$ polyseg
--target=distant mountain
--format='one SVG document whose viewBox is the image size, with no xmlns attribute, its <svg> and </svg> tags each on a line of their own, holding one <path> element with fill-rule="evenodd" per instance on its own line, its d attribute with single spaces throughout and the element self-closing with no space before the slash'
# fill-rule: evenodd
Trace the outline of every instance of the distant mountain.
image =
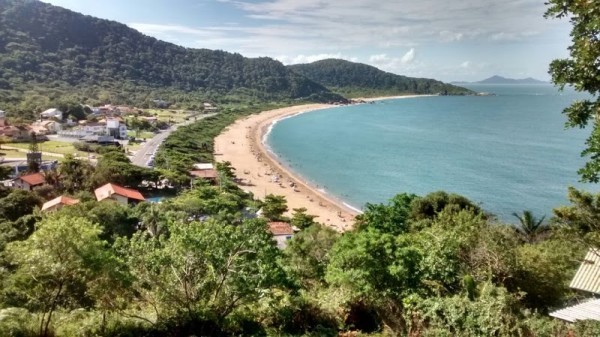
<svg viewBox="0 0 600 337">
<path fill-rule="evenodd" d="M 468 83 L 475 84 L 549 84 L 549 82 L 541 81 L 530 77 L 523 79 L 515 79 L 507 78 L 500 76 L 496 75 L 480 81 L 474 82 L 451 82 L 457 84 L 470 84 Z"/>
<path fill-rule="evenodd" d="M 99 19 L 33 0 L 0 0 L 0 108 L 11 114 L 43 108 L 61 101 L 142 105 L 149 105 L 155 98 L 178 103 L 192 107 L 206 99 L 226 96 L 229 100 L 238 101 L 242 98 L 261 101 L 304 98 L 317 100 L 340 96 L 331 94 L 325 87 L 292 71 L 279 62 L 269 58 L 248 58 L 228 52 L 185 48 L 146 36 L 120 23 Z"/>
<path fill-rule="evenodd" d="M 287 66 L 291 70 L 325 86 L 333 92 L 352 97 L 365 96 L 415 94 L 445 94 L 456 95 L 473 94 L 471 90 L 430 79 L 408 77 L 385 72 L 373 66 L 336 59 L 328 59 L 306 64 L 302 64 Z"/>
</svg>

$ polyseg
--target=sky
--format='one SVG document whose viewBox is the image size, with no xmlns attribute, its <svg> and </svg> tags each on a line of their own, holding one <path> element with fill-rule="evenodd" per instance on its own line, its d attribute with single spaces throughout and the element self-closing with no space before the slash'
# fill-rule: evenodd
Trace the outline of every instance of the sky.
<svg viewBox="0 0 600 337">
<path fill-rule="evenodd" d="M 567 19 L 545 19 L 543 15 L 546 9 L 543 0 L 306 0 L 45 0 L 45 2 L 97 17 L 121 22 L 147 35 L 186 47 L 216 49 L 239 53 L 248 57 L 268 56 L 287 64 L 306 63 L 327 58 L 338 58 L 369 64 L 390 72 L 407 76 L 433 78 L 445 81 L 476 81 L 495 75 L 516 78 L 532 77 L 549 81 L 548 66 L 551 60 L 568 56 L 570 24 Z"/>
</svg>

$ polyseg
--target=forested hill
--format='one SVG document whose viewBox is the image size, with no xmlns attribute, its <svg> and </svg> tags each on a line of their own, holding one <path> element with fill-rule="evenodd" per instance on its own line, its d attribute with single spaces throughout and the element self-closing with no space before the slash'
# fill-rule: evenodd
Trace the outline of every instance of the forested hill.
<svg viewBox="0 0 600 337">
<path fill-rule="evenodd" d="M 75 100 L 88 98 L 104 103 L 138 104 L 158 99 L 192 104 L 207 98 L 228 95 L 233 99 L 239 98 L 261 100 L 312 97 L 328 91 L 324 87 L 293 72 L 277 61 L 267 58 L 246 58 L 238 54 L 204 49 L 188 49 L 146 36 L 120 23 L 99 19 L 33 0 L 0 0 L 0 104 L 3 111 L 26 110 L 47 104 L 48 96 L 51 101 L 68 99 Z"/>
<path fill-rule="evenodd" d="M 372 66 L 338 59 L 329 59 L 306 64 L 288 66 L 294 71 L 305 76 L 314 81 L 324 85 L 334 92 L 354 97 L 368 95 L 396 95 L 413 93 L 420 94 L 449 94 L 453 95 L 474 94 L 470 90 L 431 79 L 413 78 L 389 73 Z"/>
</svg>

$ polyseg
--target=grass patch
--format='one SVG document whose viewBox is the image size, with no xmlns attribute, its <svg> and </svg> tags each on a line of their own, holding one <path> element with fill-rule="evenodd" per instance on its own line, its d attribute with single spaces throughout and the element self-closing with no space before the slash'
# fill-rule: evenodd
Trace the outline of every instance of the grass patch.
<svg viewBox="0 0 600 337">
<path fill-rule="evenodd" d="M 49 141 L 41 142 L 38 144 L 40 151 L 53 153 L 60 154 L 75 154 L 78 156 L 84 156 L 88 155 L 85 152 L 77 151 L 73 145 L 73 143 L 51 140 Z M 30 143 L 11 143 L 6 145 L 22 149 L 29 150 Z"/>
<path fill-rule="evenodd" d="M 144 111 L 151 114 L 156 116 L 159 120 L 167 122 L 171 121 L 175 123 L 179 123 L 185 121 L 185 118 L 191 115 L 193 113 L 191 112 L 181 110 L 161 109 L 145 109 Z"/>
<path fill-rule="evenodd" d="M 18 151 L 20 150 L 11 149 L 7 149 L 3 147 L 0 151 L 0 158 L 13 158 L 26 160 L 26 152 Z M 62 161 L 63 157 L 44 154 L 42 156 L 42 160 L 45 161 L 50 161 L 55 160 Z"/>
<path fill-rule="evenodd" d="M 134 137 L 138 139 L 144 139 L 142 138 L 148 139 L 153 138 L 155 135 L 155 133 L 148 131 L 140 131 L 136 133 L 136 132 L 132 130 L 128 130 L 127 132 L 127 136 L 130 137 Z"/>
</svg>

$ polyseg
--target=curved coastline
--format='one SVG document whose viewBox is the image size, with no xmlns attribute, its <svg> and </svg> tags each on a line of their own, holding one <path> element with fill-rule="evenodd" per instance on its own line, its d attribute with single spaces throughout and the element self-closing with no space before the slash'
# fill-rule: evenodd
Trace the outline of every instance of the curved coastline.
<svg viewBox="0 0 600 337">
<path fill-rule="evenodd" d="M 269 194 L 282 195 L 286 197 L 289 209 L 288 216 L 294 208 L 305 207 L 308 213 L 319 217 L 315 220 L 340 231 L 345 231 L 352 228 L 355 216 L 359 213 L 357 209 L 311 184 L 304 179 L 290 167 L 281 163 L 279 157 L 273 153 L 266 143 L 269 132 L 279 120 L 292 117 L 299 114 L 336 107 L 335 105 L 319 104 L 308 104 L 266 111 L 239 119 L 223 131 L 215 140 L 215 159 L 221 162 L 229 161 L 236 170 L 237 176 L 243 181 L 239 184 L 242 189 L 252 192 L 256 197 L 261 198 Z M 428 96 L 426 95 L 382 97 L 363 99 L 367 101 Z M 291 187 L 292 182 L 295 187 Z"/>
</svg>

